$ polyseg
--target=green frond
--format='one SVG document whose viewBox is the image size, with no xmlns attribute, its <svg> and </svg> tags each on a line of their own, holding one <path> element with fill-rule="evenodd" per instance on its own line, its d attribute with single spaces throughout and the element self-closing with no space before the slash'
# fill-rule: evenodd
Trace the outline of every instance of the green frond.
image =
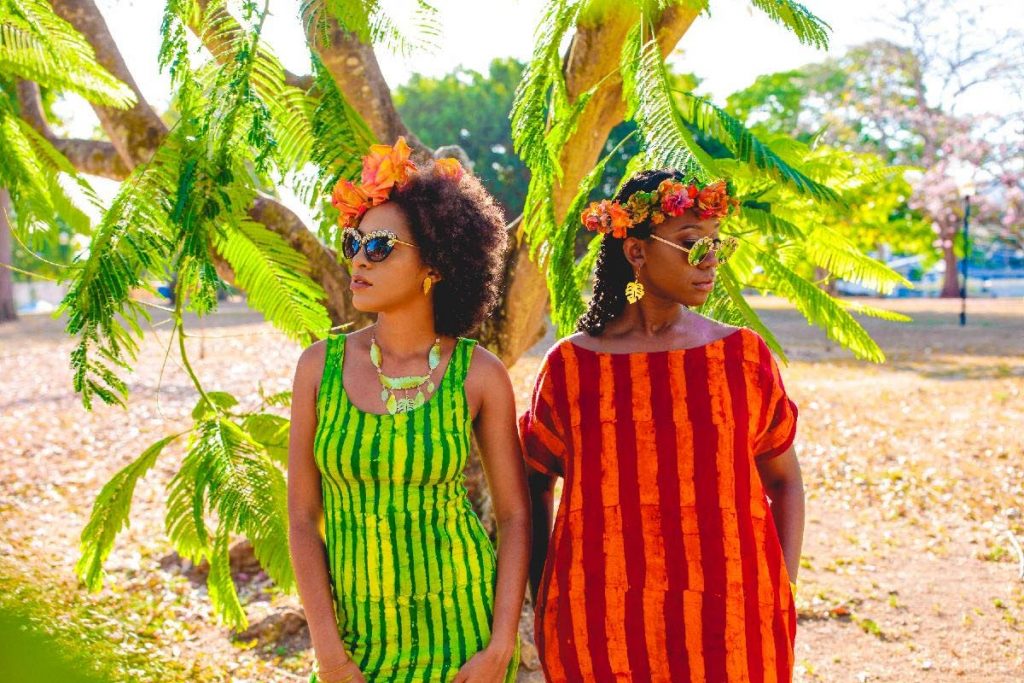
<svg viewBox="0 0 1024 683">
<path fill-rule="evenodd" d="M 812 262 L 828 271 L 834 276 L 869 287 L 883 294 L 889 294 L 898 285 L 912 287 L 911 283 L 900 274 L 881 262 L 863 253 L 847 239 L 831 228 L 819 224 L 812 230 L 803 246 L 805 251 Z"/>
<path fill-rule="evenodd" d="M 238 285 L 247 292 L 247 301 L 277 327 L 304 345 L 325 336 L 330 326 L 330 319 L 321 301 L 326 300 L 326 294 L 320 285 L 310 278 L 308 263 L 303 254 L 293 248 L 280 236 L 260 224 L 247 220 L 226 224 L 214 241 L 215 248 L 232 265 Z"/>
<path fill-rule="evenodd" d="M 68 317 L 66 332 L 81 339 L 72 354 L 73 384 L 88 409 L 94 396 L 107 403 L 123 404 L 127 388 L 107 363 L 127 369 L 127 361 L 134 359 L 142 332 L 140 322 L 151 319 L 146 308 L 131 298 L 135 290 L 153 291 L 146 278 L 151 274 L 162 272 L 172 252 L 173 238 L 169 217 L 171 207 L 167 199 L 169 189 L 177 186 L 173 170 L 177 157 L 173 146 L 162 146 L 150 163 L 136 168 L 122 186 L 94 232 L 87 257 L 71 270 L 68 291 L 58 309 Z M 95 359 L 97 353 L 108 363 Z"/>
<path fill-rule="evenodd" d="M 222 418 L 199 425 L 200 436 L 199 443 L 204 453 L 204 470 L 198 480 L 207 482 L 209 489 L 209 500 L 215 507 L 220 523 L 230 523 L 232 530 L 242 533 L 252 542 L 257 559 L 282 590 L 290 590 L 294 581 L 288 550 L 286 484 L 282 472 L 242 429 L 229 420 Z"/>
<path fill-rule="evenodd" d="M 580 182 L 576 193 L 556 234 L 546 239 L 551 245 L 550 256 L 546 263 L 548 284 L 551 306 L 551 316 L 559 337 L 567 336 L 573 332 L 577 320 L 587 310 L 582 295 L 582 285 L 589 276 L 591 267 L 596 260 L 598 246 L 593 245 L 597 238 L 591 240 L 588 250 L 588 257 L 577 265 L 575 255 L 576 237 L 580 227 L 580 216 L 590 195 L 603 177 L 606 166 L 610 160 L 616 157 L 620 149 L 629 140 L 628 135 L 603 157 Z"/>
<path fill-rule="evenodd" d="M 334 18 L 344 30 L 353 34 L 364 44 L 379 46 L 405 57 L 418 50 L 431 50 L 436 48 L 441 32 L 437 9 L 425 0 L 418 0 L 409 22 L 411 30 L 406 30 L 392 17 L 385 12 L 381 3 L 374 0 L 306 0 L 300 4 L 300 14 L 305 20 L 307 32 L 323 41 L 329 40 L 329 19 Z"/>
<path fill-rule="evenodd" d="M 683 105 L 679 110 L 683 120 L 727 146 L 737 158 L 762 170 L 801 193 L 825 202 L 840 201 L 839 194 L 834 190 L 816 181 L 788 163 L 767 144 L 758 139 L 737 119 L 707 100 L 689 93 L 676 93 Z"/>
<path fill-rule="evenodd" d="M 715 162 L 700 146 L 686 125 L 673 99 L 665 63 L 656 39 L 642 43 L 642 31 L 639 27 L 630 33 L 623 48 L 621 69 L 624 81 L 624 96 L 644 141 L 646 158 L 653 166 L 678 169 L 688 176 L 708 181 L 718 175 Z"/>
<path fill-rule="evenodd" d="M 116 536 L 124 528 L 129 527 L 129 512 L 136 483 L 155 463 L 157 458 L 166 445 L 178 438 L 182 434 L 176 434 L 164 438 L 151 445 L 133 462 L 118 472 L 103 488 L 94 503 L 89 520 L 81 535 L 80 557 L 76 564 L 75 571 L 90 591 L 98 590 L 102 586 L 103 576 L 103 565 L 113 547 Z"/>
<path fill-rule="evenodd" d="M 313 134 L 312 162 L 318 167 L 317 183 L 311 188 L 310 196 L 304 197 L 311 206 L 323 200 L 340 178 L 355 179 L 360 171 L 362 157 L 370 145 L 378 141 L 365 122 L 347 101 L 327 69 L 315 54 L 311 54 L 315 84 L 321 97 L 313 112 L 312 126 Z"/>
<path fill-rule="evenodd" d="M 729 217 L 728 222 L 731 231 L 734 225 L 746 226 L 765 235 L 790 240 L 801 240 L 806 239 L 803 231 L 799 226 L 768 211 L 748 205 L 742 205 L 739 213 Z"/>
<path fill-rule="evenodd" d="M 818 287 L 799 276 L 772 254 L 766 251 L 759 251 L 756 262 L 763 268 L 769 288 L 793 303 L 809 322 L 823 329 L 829 338 L 851 351 L 859 358 L 879 363 L 885 361 L 884 353 L 858 322 L 847 312 L 846 308 Z"/>
<path fill-rule="evenodd" d="M 772 332 L 763 322 L 757 313 L 744 298 L 740 284 L 730 268 L 730 262 L 720 266 L 717 272 L 716 290 L 719 283 L 725 291 L 734 308 L 740 315 L 745 325 L 758 333 L 765 341 L 771 349 L 786 362 L 786 357 L 782 346 Z"/>
<path fill-rule="evenodd" d="M 563 111 L 552 111 L 552 89 L 564 92 L 565 86 L 559 49 L 563 38 L 575 24 L 583 3 L 578 0 L 554 0 L 548 3 L 534 36 L 534 49 L 517 88 L 510 117 L 514 149 L 532 173 L 556 174 L 558 159 L 548 141 L 549 120 L 560 121 L 565 116 Z"/>
<path fill-rule="evenodd" d="M 286 418 L 270 413 L 254 413 L 246 416 L 243 421 L 242 427 L 254 441 L 264 448 L 269 456 L 276 462 L 283 466 L 287 466 L 290 421 Z"/>
<path fill-rule="evenodd" d="M 841 305 L 850 312 L 891 322 L 911 322 L 912 318 L 906 315 L 893 311 L 868 305 L 860 302 L 847 300 L 837 300 Z"/>
<path fill-rule="evenodd" d="M 207 578 L 207 587 L 210 600 L 221 623 L 235 630 L 240 630 L 248 627 L 248 620 L 241 603 L 231 575 L 230 564 L 230 525 L 222 521 L 218 526 L 212 550 L 209 556 L 209 572 Z"/>
<path fill-rule="evenodd" d="M 0 4 L 0 73 L 36 82 L 44 87 L 76 93 L 94 103 L 120 108 L 130 108 L 135 102 L 135 96 L 131 89 L 113 76 L 97 62 L 93 48 L 71 25 L 55 14 L 49 3 L 42 0 L 7 0 Z"/>
<path fill-rule="evenodd" d="M 752 4 L 763 12 L 773 21 L 786 27 L 795 34 L 801 43 L 824 50 L 828 49 L 831 27 L 811 12 L 801 4 L 792 0 L 751 0 Z"/>
</svg>

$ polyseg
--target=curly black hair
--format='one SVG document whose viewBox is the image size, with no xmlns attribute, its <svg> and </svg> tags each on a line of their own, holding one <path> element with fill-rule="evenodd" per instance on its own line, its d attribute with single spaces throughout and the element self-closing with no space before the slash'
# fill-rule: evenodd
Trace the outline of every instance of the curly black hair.
<svg viewBox="0 0 1024 683">
<path fill-rule="evenodd" d="M 595 272 L 594 293 L 587 310 L 576 322 L 576 332 L 584 332 L 591 336 L 601 336 L 607 324 L 623 313 L 626 304 L 625 287 L 634 277 L 634 272 L 625 255 L 623 247 L 624 239 L 615 238 L 610 234 L 605 234 L 599 251 Z M 673 169 L 659 169 L 639 172 L 628 179 L 621 187 L 613 199 L 624 204 L 632 194 L 639 191 L 650 192 L 656 190 L 662 181 L 670 178 L 681 181 L 685 179 L 683 172 Z M 635 225 L 629 232 L 630 236 L 642 239 L 648 238 L 653 230 L 648 220 Z"/>
<path fill-rule="evenodd" d="M 437 333 L 448 336 L 464 336 L 475 330 L 493 309 L 498 301 L 508 241 L 503 214 L 493 198 L 476 178 L 467 172 L 457 181 L 437 171 L 437 167 L 431 163 L 411 175 L 407 184 L 392 191 L 388 200 L 399 206 L 408 221 L 424 262 L 438 272 L 442 278 L 434 286 L 434 318 Z"/>
</svg>

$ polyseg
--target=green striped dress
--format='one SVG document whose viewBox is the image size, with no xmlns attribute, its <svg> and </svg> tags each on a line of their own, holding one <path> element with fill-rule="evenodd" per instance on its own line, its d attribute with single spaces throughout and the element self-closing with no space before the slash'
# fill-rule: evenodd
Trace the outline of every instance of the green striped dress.
<svg viewBox="0 0 1024 683">
<path fill-rule="evenodd" d="M 470 450 L 472 419 L 463 387 L 476 341 L 460 338 L 436 391 L 423 406 L 402 415 L 375 414 L 358 409 L 349 399 L 341 381 L 346 335 L 331 335 L 326 342 L 326 362 L 317 399 L 318 422 L 314 443 L 314 456 L 321 474 L 327 555 L 339 630 L 347 650 L 369 681 L 450 681 L 461 666 L 490 641 L 496 568 L 495 550 L 468 499 L 463 472 Z M 514 680 L 519 654 L 513 657 L 506 680 Z"/>
</svg>

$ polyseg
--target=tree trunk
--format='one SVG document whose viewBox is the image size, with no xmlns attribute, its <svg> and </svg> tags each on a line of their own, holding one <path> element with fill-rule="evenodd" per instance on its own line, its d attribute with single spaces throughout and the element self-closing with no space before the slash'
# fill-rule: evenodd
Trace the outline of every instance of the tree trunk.
<svg viewBox="0 0 1024 683">
<path fill-rule="evenodd" d="M 940 293 L 940 297 L 945 298 L 956 298 L 960 297 L 960 287 L 958 267 L 959 262 L 954 249 L 952 234 L 948 239 L 944 237 L 942 240 L 943 259 L 945 264 L 945 271 L 943 285 Z"/>
<path fill-rule="evenodd" d="M 17 314 L 14 299 L 12 270 L 4 266 L 13 265 L 11 228 L 9 222 L 9 212 L 10 206 L 9 195 L 6 189 L 0 187 L 0 323 L 17 320 Z"/>
</svg>

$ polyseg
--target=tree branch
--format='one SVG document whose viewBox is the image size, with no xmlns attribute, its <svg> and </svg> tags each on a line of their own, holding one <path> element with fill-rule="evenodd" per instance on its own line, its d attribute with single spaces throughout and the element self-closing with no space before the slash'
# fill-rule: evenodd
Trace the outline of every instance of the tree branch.
<svg viewBox="0 0 1024 683">
<path fill-rule="evenodd" d="M 54 0 L 54 10 L 77 29 L 90 43 L 96 52 L 98 61 L 115 76 L 130 86 L 137 98 L 137 104 L 129 110 L 119 110 L 92 104 L 127 171 L 149 160 L 167 134 L 168 128 L 145 99 L 129 71 L 103 18 L 93 0 Z M 310 264 L 311 276 L 323 286 L 327 295 L 325 305 L 334 324 L 360 318 L 348 300 L 348 274 L 338 263 L 332 251 L 317 239 L 294 213 L 270 198 L 259 197 L 248 212 L 253 219 L 286 238 L 292 246 L 302 253 Z M 212 253 L 218 272 L 231 276 L 231 268 L 218 254 Z"/>
<path fill-rule="evenodd" d="M 623 5 L 603 11 L 600 18 L 582 19 L 572 40 L 565 63 L 564 74 L 571 101 L 600 81 L 600 86 L 581 115 L 576 131 L 567 141 L 560 156 L 563 178 L 551 199 L 554 204 L 556 220 L 562 220 L 581 180 L 597 161 L 611 129 L 624 119 L 625 107 L 622 97 L 622 80 L 618 73 L 621 46 L 628 32 L 639 18 L 635 6 Z M 507 285 L 502 304 L 505 314 L 497 340 L 485 340 L 509 366 L 542 336 L 548 293 L 544 275 L 528 256 L 528 247 L 522 239 L 510 257 Z M 698 10 L 675 6 L 663 12 L 656 24 L 655 33 L 663 54 L 669 54 L 698 16 Z"/>
<path fill-rule="evenodd" d="M 93 104 L 94 109 L 104 130 L 117 152 L 129 168 L 148 161 L 153 155 L 167 131 L 167 126 L 143 97 L 126 64 L 116 44 L 102 15 L 92 0 L 55 0 L 52 4 L 56 14 L 67 21 L 89 41 L 96 53 L 97 61 L 116 77 L 128 85 L 136 93 L 137 101 L 132 108 L 124 110 Z"/>
<path fill-rule="evenodd" d="M 389 87 L 384 78 L 372 46 L 363 44 L 354 33 L 348 32 L 332 17 L 325 19 L 328 23 L 328 41 L 324 42 L 315 22 L 305 15 L 303 19 L 308 28 L 307 39 L 346 99 L 363 119 L 379 140 L 390 143 L 403 135 L 418 157 L 431 158 L 432 150 L 423 144 L 404 124 L 394 104 Z"/>
<path fill-rule="evenodd" d="M 129 174 L 129 169 L 113 145 L 106 141 L 83 139 L 66 139 L 57 137 L 50 127 L 42 107 L 39 88 L 35 82 L 18 80 L 17 89 L 20 112 L 23 119 L 45 138 L 78 169 L 82 172 L 115 180 L 123 180 Z"/>
</svg>

